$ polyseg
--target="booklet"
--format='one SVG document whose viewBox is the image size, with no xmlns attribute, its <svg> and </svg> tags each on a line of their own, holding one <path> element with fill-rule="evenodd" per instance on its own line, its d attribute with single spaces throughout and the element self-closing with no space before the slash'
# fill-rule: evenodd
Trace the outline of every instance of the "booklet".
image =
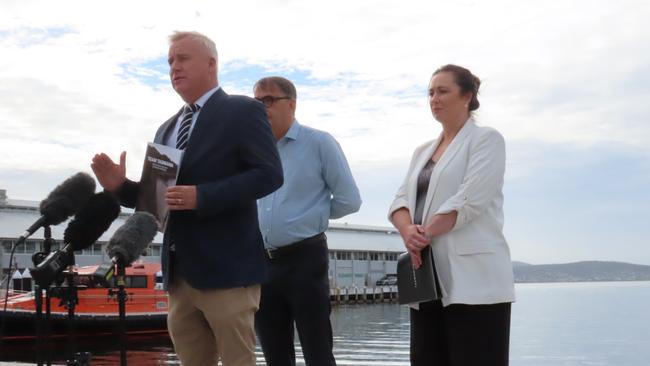
<svg viewBox="0 0 650 366">
<path fill-rule="evenodd" d="M 430 245 L 421 251 L 422 260 L 422 264 L 418 269 L 414 269 L 412 265 L 409 253 L 403 253 L 398 258 L 397 268 L 398 300 L 400 304 L 410 304 L 430 301 L 436 299 L 435 278 Z"/>
<path fill-rule="evenodd" d="M 166 191 L 168 187 L 175 185 L 183 152 L 184 151 L 171 147 L 154 143 L 148 143 L 144 161 L 136 207 L 136 211 L 145 211 L 150 213 L 155 216 L 159 224 L 159 231 L 164 232 L 167 222 L 169 210 L 165 200 Z"/>
</svg>

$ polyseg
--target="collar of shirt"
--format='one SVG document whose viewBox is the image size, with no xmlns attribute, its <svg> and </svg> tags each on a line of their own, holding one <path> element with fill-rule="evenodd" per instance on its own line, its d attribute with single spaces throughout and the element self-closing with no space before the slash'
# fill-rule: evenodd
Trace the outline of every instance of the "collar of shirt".
<svg viewBox="0 0 650 366">
<path fill-rule="evenodd" d="M 216 91 L 220 89 L 220 88 L 219 84 L 212 89 L 207 92 L 196 101 L 195 104 L 199 105 L 200 108 L 202 108 L 205 103 Z M 200 114 L 200 110 L 199 108 L 199 112 Z"/>
<path fill-rule="evenodd" d="M 289 141 L 287 140 L 295 140 L 297 139 L 300 132 L 301 126 L 298 121 L 294 119 L 289 129 L 285 135 L 279 142 L 283 142 L 285 143 Z"/>
<path fill-rule="evenodd" d="M 181 120 L 184 114 L 180 113 L 178 117 L 175 125 L 171 133 L 170 133 L 165 141 L 165 145 L 175 147 Z M 196 100 L 195 104 L 199 105 L 201 109 L 207 101 L 214 93 L 220 89 L 220 85 L 218 85 L 212 89 L 208 91 L 198 99 Z M 201 110 L 200 108 L 193 116 L 192 121 L 189 132 L 190 137 Z"/>
</svg>

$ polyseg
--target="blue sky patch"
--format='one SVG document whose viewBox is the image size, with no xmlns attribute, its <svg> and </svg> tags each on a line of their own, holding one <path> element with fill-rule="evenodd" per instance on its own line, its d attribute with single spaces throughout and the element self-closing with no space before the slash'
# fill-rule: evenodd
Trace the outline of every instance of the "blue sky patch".
<svg viewBox="0 0 650 366">
<path fill-rule="evenodd" d="M 279 64 L 271 64 L 264 66 L 246 63 L 241 61 L 232 61 L 220 66 L 220 74 L 219 72 L 220 83 L 237 85 L 243 88 L 252 87 L 256 81 L 264 77 L 273 76 L 281 76 L 290 80 L 297 85 L 320 85 L 328 83 L 328 80 L 320 80 L 316 79 L 312 76 L 310 71 L 289 67 Z"/>
<path fill-rule="evenodd" d="M 120 65 L 123 71 L 123 77 L 126 79 L 135 79 L 155 89 L 164 88 L 170 86 L 169 75 L 169 68 L 166 57 L 159 57 L 161 58 L 147 60 L 135 63 L 124 63 Z"/>
<path fill-rule="evenodd" d="M 239 60 L 236 60 L 220 65 L 219 76 L 219 81 L 221 85 L 234 85 L 237 89 L 250 90 L 252 94 L 252 87 L 256 81 L 264 77 L 271 76 L 281 76 L 290 80 L 298 86 L 310 86 L 325 85 L 342 80 L 353 80 L 343 75 L 331 80 L 324 80 L 314 78 L 309 70 L 300 69 L 278 64 L 271 64 L 264 66 L 252 64 Z M 146 85 L 156 88 L 165 87 L 169 85 L 169 79 L 168 74 L 169 68 L 166 57 L 161 57 L 157 58 L 135 63 L 124 63 L 120 65 L 123 71 L 124 77 L 129 79 L 133 78 L 138 80 Z"/>
<path fill-rule="evenodd" d="M 6 31 L 0 32 L 0 38 L 12 38 L 15 40 L 19 47 L 25 48 L 44 43 L 49 40 L 61 37 L 74 32 L 73 28 L 67 27 L 34 28 L 26 27 L 18 28 L 12 31 Z"/>
</svg>

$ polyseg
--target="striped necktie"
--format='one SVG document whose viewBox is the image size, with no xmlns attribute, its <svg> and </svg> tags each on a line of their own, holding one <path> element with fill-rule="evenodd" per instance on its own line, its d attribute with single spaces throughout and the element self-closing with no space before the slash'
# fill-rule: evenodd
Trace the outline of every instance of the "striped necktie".
<svg viewBox="0 0 650 366">
<path fill-rule="evenodd" d="M 196 104 L 189 104 L 184 106 L 182 120 L 178 132 L 177 137 L 176 148 L 182 150 L 186 148 L 189 138 L 189 134 L 192 121 L 194 114 L 198 111 L 200 107 Z"/>
</svg>

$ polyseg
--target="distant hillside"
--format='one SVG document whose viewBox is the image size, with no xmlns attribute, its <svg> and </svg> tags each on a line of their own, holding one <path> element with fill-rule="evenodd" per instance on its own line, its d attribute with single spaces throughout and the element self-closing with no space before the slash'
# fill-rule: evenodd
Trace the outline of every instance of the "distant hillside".
<svg viewBox="0 0 650 366">
<path fill-rule="evenodd" d="M 513 261 L 511 262 L 513 266 L 513 267 L 528 266 L 532 265 L 531 264 L 523 262 L 517 261 Z"/>
<path fill-rule="evenodd" d="M 578 282 L 601 281 L 631 281 L 650 280 L 650 266 L 618 262 L 594 261 L 587 261 L 563 264 L 534 265 L 522 262 L 513 262 L 513 266 L 515 277 L 515 282 L 521 283 L 542 282 Z"/>
</svg>

